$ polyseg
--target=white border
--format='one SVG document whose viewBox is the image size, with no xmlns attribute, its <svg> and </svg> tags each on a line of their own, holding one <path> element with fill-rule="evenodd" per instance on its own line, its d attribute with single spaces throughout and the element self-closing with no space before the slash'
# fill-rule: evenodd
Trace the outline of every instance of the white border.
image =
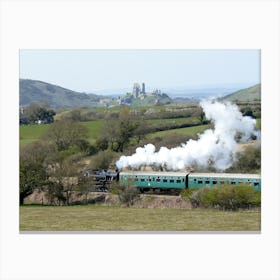
<svg viewBox="0 0 280 280">
<path fill-rule="evenodd" d="M 1 0 L 1 7 L 1 175 L 0 210 L 1 208 L 0 279 L 250 279 L 279 279 L 279 236 L 279 126 L 279 2 L 267 0 L 253 1 L 139 1 L 29 1 Z M 18 227 L 18 74 L 18 50 L 24 48 L 69 48 L 74 49 L 93 48 L 180 48 L 195 49 L 199 48 L 262 49 L 262 55 L 262 183 L 262 234 L 236 234 L 140 235 L 136 234 L 98 235 L 61 234 L 57 235 L 20 235 Z"/>
</svg>

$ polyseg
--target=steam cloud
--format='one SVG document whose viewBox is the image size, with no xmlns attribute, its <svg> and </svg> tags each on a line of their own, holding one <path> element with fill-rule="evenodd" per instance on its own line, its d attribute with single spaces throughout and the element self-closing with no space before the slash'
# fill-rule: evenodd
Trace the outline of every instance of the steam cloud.
<svg viewBox="0 0 280 280">
<path fill-rule="evenodd" d="M 148 144 L 143 147 L 138 147 L 135 154 L 128 156 L 121 156 L 116 164 L 119 169 L 130 167 L 134 169 L 138 169 L 142 166 L 147 166 L 152 165 L 160 167 L 164 167 L 169 170 L 179 170 L 186 169 L 194 165 L 205 168 L 210 165 L 214 167 L 218 170 L 223 170 L 231 166 L 235 159 L 238 144 L 236 138 L 239 134 L 241 137 L 240 142 L 246 142 L 253 136 L 260 137 L 259 132 L 255 130 L 256 121 L 248 116 L 243 117 L 237 106 L 229 103 L 222 103 L 215 101 L 202 101 L 200 104 L 203 109 L 206 118 L 214 123 L 214 129 L 208 129 L 202 134 L 200 134 L 198 140 L 190 140 L 178 147 L 169 149 L 165 147 L 161 147 L 157 153 L 153 144 Z"/>
</svg>

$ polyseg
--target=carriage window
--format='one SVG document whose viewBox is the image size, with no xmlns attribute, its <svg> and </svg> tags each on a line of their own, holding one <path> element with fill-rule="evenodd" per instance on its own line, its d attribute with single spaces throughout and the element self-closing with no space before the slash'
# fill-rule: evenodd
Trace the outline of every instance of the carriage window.
<svg viewBox="0 0 280 280">
<path fill-rule="evenodd" d="M 174 179 L 170 179 L 170 183 L 174 183 Z"/>
<path fill-rule="evenodd" d="M 211 183 L 216 184 L 217 184 L 217 181 L 214 181 Z"/>
<path fill-rule="evenodd" d="M 254 186 L 259 186 L 259 182 L 254 182 Z"/>
<path fill-rule="evenodd" d="M 153 180 L 150 178 L 148 178 L 147 181 L 150 182 Z"/>
<path fill-rule="evenodd" d="M 198 180 L 198 184 L 202 184 L 204 182 L 202 180 Z"/>
<path fill-rule="evenodd" d="M 175 181 L 178 183 L 181 183 L 181 180 L 179 179 Z"/>
<path fill-rule="evenodd" d="M 146 180 L 143 178 L 141 178 L 141 182 L 144 182 Z"/>
<path fill-rule="evenodd" d="M 163 182 L 166 183 L 167 181 L 167 179 L 163 179 Z"/>
<path fill-rule="evenodd" d="M 234 185 L 237 183 L 235 181 L 231 181 L 231 184 Z"/>
<path fill-rule="evenodd" d="M 208 180 L 204 182 L 207 184 L 210 184 L 210 181 Z"/>
<path fill-rule="evenodd" d="M 159 177 L 155 180 L 158 182 L 162 181 L 161 180 Z"/>
<path fill-rule="evenodd" d="M 194 180 L 196 183 L 196 178 Z"/>
</svg>

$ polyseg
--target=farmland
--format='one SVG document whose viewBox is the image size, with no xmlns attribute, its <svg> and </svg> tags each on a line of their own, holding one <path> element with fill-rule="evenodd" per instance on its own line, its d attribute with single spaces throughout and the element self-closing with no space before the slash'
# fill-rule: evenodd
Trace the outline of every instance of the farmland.
<svg viewBox="0 0 280 280">
<path fill-rule="evenodd" d="M 198 209 L 184 209 L 156 208 L 152 209 L 148 208 L 141 208 L 113 206 L 89 205 L 65 207 L 39 206 L 27 206 L 20 206 L 20 231 L 260 231 L 261 218 L 261 214 L 260 210 L 234 211 L 225 211 Z"/>
<path fill-rule="evenodd" d="M 41 125 L 34 125 L 20 126 L 20 146 L 23 147 L 35 141 L 40 139 L 47 130 L 49 128 L 49 124 L 45 124 Z M 183 126 L 186 124 L 195 125 L 198 119 L 190 117 L 192 118 L 161 119 L 157 119 L 147 120 L 147 125 L 157 128 L 164 125 L 166 127 L 179 126 Z M 159 135 L 156 133 L 152 133 L 147 137 L 152 139 L 157 136 L 161 135 L 161 136 L 165 133 L 171 133 L 173 132 L 184 135 L 187 134 L 191 136 L 195 137 L 197 133 L 200 133 L 208 127 L 204 125 L 202 126 L 196 126 L 178 129 L 171 129 L 159 132 L 158 131 Z M 103 120 L 96 120 L 94 121 L 81 122 L 81 124 L 85 126 L 88 130 L 88 135 L 89 135 L 88 139 L 90 143 L 94 143 L 95 140 L 101 131 L 104 125 L 105 121 Z"/>
<path fill-rule="evenodd" d="M 20 126 L 20 146 L 23 147 L 37 140 L 39 140 L 49 127 L 49 124 L 44 124 L 42 125 L 36 125 Z M 174 129 L 170 129 L 156 132 L 148 134 L 147 137 L 148 139 L 152 140 L 157 137 L 161 137 L 166 134 L 170 134 L 174 133 L 194 137 L 199 133 L 201 133 L 206 129 L 210 127 L 210 125 L 198 125 L 194 126 Z M 196 118 L 179 118 L 177 119 L 160 119 L 148 120 L 147 123 L 156 127 L 162 124 L 169 125 L 174 125 L 176 126 L 183 125 L 186 123 L 194 123 Z M 88 128 L 89 134 L 89 142 L 93 143 L 100 132 L 104 124 L 104 120 L 97 120 L 95 121 L 81 122 L 84 126 Z M 257 118 L 257 128 L 260 129 L 261 127 L 261 120 Z"/>
</svg>

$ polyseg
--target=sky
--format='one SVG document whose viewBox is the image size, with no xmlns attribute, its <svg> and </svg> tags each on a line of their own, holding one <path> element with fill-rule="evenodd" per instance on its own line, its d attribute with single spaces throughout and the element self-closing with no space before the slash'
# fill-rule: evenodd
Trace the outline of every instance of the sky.
<svg viewBox="0 0 280 280">
<path fill-rule="evenodd" d="M 132 88 L 134 82 L 140 83 L 145 82 L 147 89 L 158 88 L 197 88 L 212 87 L 243 84 L 248 86 L 260 83 L 260 50 L 188 50 L 184 49 L 158 50 L 147 49 L 137 50 L 31 50 L 25 49 L 20 51 L 20 78 L 38 80 L 58 85 L 73 90 L 81 92 L 89 92 L 93 93 L 99 90 L 109 89 Z"/>
</svg>

